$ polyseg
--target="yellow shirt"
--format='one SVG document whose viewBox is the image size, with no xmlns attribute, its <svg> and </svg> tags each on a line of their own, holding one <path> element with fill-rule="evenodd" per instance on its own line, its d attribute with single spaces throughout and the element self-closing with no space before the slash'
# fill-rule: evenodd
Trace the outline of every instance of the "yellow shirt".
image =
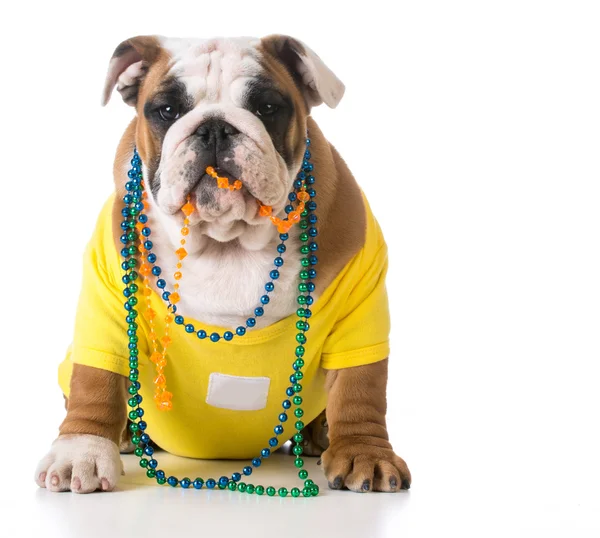
<svg viewBox="0 0 600 538">
<path fill-rule="evenodd" d="M 171 330 L 173 340 L 169 348 L 165 372 L 169 391 L 173 393 L 173 410 L 166 412 L 157 410 L 153 400 L 154 365 L 148 359 L 148 326 L 143 315 L 138 315 L 139 377 L 148 433 L 159 446 L 176 455 L 207 459 L 256 457 L 274 435 L 273 430 L 278 421 L 295 358 L 296 313 L 267 327 L 248 330 L 245 336 L 214 343 L 184 332 L 183 326 L 174 325 Z M 373 363 L 385 359 L 389 353 L 389 313 L 385 282 L 387 267 L 387 250 L 382 233 L 365 199 L 366 223 L 366 243 L 314 303 L 305 348 L 302 389 L 304 424 L 309 424 L 326 407 L 323 369 L 337 369 Z M 72 362 L 111 371 L 125 376 L 129 376 L 129 366 L 121 262 L 112 234 L 112 196 L 100 214 L 94 234 L 85 251 L 83 281 L 77 312 L 74 338 L 66 358 L 59 368 L 59 384 L 68 397 Z M 160 314 L 155 317 L 156 333 L 164 334 L 165 303 L 154 291 L 151 297 L 152 307 Z M 293 436 L 295 419 L 290 409 L 281 442 Z M 228 330 L 188 319 L 197 328 L 205 328 L 208 334 Z M 141 300 L 137 308 L 142 313 L 145 304 Z"/>
</svg>

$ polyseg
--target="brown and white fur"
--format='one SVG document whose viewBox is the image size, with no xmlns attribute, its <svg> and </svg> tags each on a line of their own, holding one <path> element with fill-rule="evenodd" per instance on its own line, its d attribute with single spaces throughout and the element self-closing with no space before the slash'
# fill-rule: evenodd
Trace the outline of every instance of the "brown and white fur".
<svg viewBox="0 0 600 538">
<path fill-rule="evenodd" d="M 293 181 L 303 159 L 305 132 L 310 130 L 312 159 L 319 174 L 319 289 L 324 289 L 364 244 L 365 222 L 361 193 L 350 171 L 335 149 L 327 141 L 310 115 L 311 107 L 324 103 L 335 108 L 344 94 L 344 86 L 313 51 L 295 39 L 284 36 L 202 40 L 140 36 L 121 43 L 110 61 L 103 101 L 105 105 L 115 87 L 138 114 L 121 138 L 114 165 L 116 200 L 122 199 L 128 163 L 135 145 L 142 159 L 152 207 L 154 252 L 165 261 L 178 243 L 182 219 L 180 210 L 189 194 L 199 210 L 191 216 L 192 235 L 186 246 L 186 289 L 178 306 L 190 317 L 213 325 L 232 326 L 242 324 L 251 310 L 271 264 L 277 231 L 266 219 L 258 216 L 256 199 L 273 207 L 274 213 L 282 214 Z M 305 429 L 305 451 L 322 457 L 325 473 L 331 488 L 363 492 L 372 490 L 393 492 L 410 487 L 410 474 L 405 462 L 393 452 L 385 427 L 387 359 L 376 364 L 327 372 L 328 405 L 325 413 Z M 66 417 L 49 453 L 40 461 L 34 477 L 39 486 L 54 491 L 86 492 L 113 489 L 122 470 L 118 449 L 127 448 L 126 379 L 114 373 L 74 364 Z M 277 296 L 260 322 L 269 325 L 295 312 L 296 282 L 291 278 L 278 280 Z M 215 164 L 231 178 L 242 180 L 244 189 L 234 192 L 218 190 L 213 182 L 203 180 L 205 166 Z M 120 234 L 119 206 L 114 204 L 113 227 L 116 243 Z M 289 264 L 297 263 L 297 248 L 288 248 Z M 162 265 L 168 275 L 176 269 L 167 262 Z"/>
</svg>

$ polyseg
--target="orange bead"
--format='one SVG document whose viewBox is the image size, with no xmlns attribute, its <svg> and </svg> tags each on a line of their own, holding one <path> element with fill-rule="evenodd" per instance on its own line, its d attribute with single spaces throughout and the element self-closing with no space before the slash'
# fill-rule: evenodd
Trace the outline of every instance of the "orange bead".
<svg viewBox="0 0 600 538">
<path fill-rule="evenodd" d="M 180 262 L 179 261 L 176 265 L 177 269 L 181 269 L 182 267 L 182 263 Z"/>
<path fill-rule="evenodd" d="M 176 250 L 175 253 L 178 256 L 179 260 L 183 260 L 188 254 L 185 248 L 184 249 L 183 247 Z"/>
<path fill-rule="evenodd" d="M 298 213 L 302 213 L 304 211 L 305 207 L 305 206 L 304 202 L 301 202 L 297 205 L 296 210 Z"/>
<path fill-rule="evenodd" d="M 183 236 L 187 236 L 189 233 L 189 228 L 185 227 L 181 229 L 181 233 Z"/>
<path fill-rule="evenodd" d="M 242 187 L 242 182 L 240 180 L 236 180 L 234 183 L 234 187 L 236 190 L 240 190 Z"/>
<path fill-rule="evenodd" d="M 217 177 L 217 186 L 220 188 L 228 188 L 229 186 L 229 180 L 226 178 L 221 177 Z"/>
<path fill-rule="evenodd" d="M 259 210 L 259 215 L 262 216 L 268 216 L 272 214 L 272 208 L 273 207 L 269 206 L 260 205 Z"/>
<path fill-rule="evenodd" d="M 298 222 L 300 219 L 300 213 L 297 212 L 299 211 L 293 211 L 288 214 L 288 221 L 294 223 Z"/>
<path fill-rule="evenodd" d="M 140 273 L 141 274 L 145 276 L 149 275 L 151 271 L 151 266 L 147 263 L 142 263 L 142 264 L 139 271 Z"/>
<path fill-rule="evenodd" d="M 182 208 L 182 211 L 186 217 L 187 217 L 192 214 L 194 210 L 194 206 L 188 201 Z"/>
<path fill-rule="evenodd" d="M 165 323 L 168 324 L 172 323 L 174 319 L 174 316 L 170 314 L 166 316 L 165 317 Z"/>
<path fill-rule="evenodd" d="M 279 233 L 286 233 L 290 230 L 291 226 L 291 223 L 283 221 L 277 226 L 277 228 Z"/>
<path fill-rule="evenodd" d="M 165 335 L 161 340 L 161 342 L 165 348 L 171 344 L 172 340 L 170 337 Z"/>
<path fill-rule="evenodd" d="M 297 195 L 298 200 L 305 202 L 309 200 L 310 198 L 310 196 L 306 191 L 302 190 Z"/>
<path fill-rule="evenodd" d="M 163 374 L 159 374 L 153 381 L 156 386 L 160 388 L 165 388 L 166 384 L 166 379 L 164 375 Z"/>
<path fill-rule="evenodd" d="M 176 292 L 174 292 L 170 294 L 169 299 L 172 304 L 177 304 L 180 300 L 180 295 Z"/>
<path fill-rule="evenodd" d="M 186 244 L 186 240 L 185 239 L 181 239 L 180 242 L 181 245 L 185 245 Z"/>
<path fill-rule="evenodd" d="M 167 364 L 167 361 L 165 357 L 163 356 L 158 360 L 156 364 L 157 368 L 162 370 Z"/>
<path fill-rule="evenodd" d="M 171 401 L 167 400 L 168 401 L 160 401 L 157 405 L 158 409 L 161 411 L 169 411 L 172 409 L 173 405 Z"/>
<path fill-rule="evenodd" d="M 144 316 L 147 320 L 151 320 L 155 318 L 156 316 L 156 312 L 151 308 L 147 308 L 144 312 Z"/>
<path fill-rule="evenodd" d="M 178 290 L 180 287 L 179 283 L 175 282 L 177 283 L 174 283 L 173 288 L 176 290 Z"/>
<path fill-rule="evenodd" d="M 216 174 L 216 172 L 212 166 L 208 166 L 206 169 L 206 173 L 214 177 Z"/>
<path fill-rule="evenodd" d="M 174 273 L 174 276 L 175 280 L 180 280 L 182 277 L 182 273 L 178 271 Z"/>
<path fill-rule="evenodd" d="M 151 354 L 150 359 L 151 362 L 156 363 L 162 358 L 162 354 L 158 352 L 155 352 Z"/>
<path fill-rule="evenodd" d="M 142 292 L 144 296 L 148 297 L 149 296 L 151 295 L 152 291 L 149 287 L 145 287 Z"/>
</svg>

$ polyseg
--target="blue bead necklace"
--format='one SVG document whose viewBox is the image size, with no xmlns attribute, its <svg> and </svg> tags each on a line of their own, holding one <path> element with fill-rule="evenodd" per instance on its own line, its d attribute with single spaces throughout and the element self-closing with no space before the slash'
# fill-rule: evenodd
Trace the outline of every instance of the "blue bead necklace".
<svg viewBox="0 0 600 538">
<path fill-rule="evenodd" d="M 310 139 L 307 138 L 303 163 L 294 183 L 295 191 L 306 190 L 310 196 L 299 222 L 302 259 L 298 287 L 297 332 L 290 380 L 274 432 L 275 436 L 268 439 L 268 446 L 242 470 L 219 478 L 197 479 L 169 477 L 158 466 L 147 425 L 143 419 L 142 397 L 139 393 L 141 386 L 139 379 L 139 355 L 137 331 L 139 327 L 136 321 L 139 285 L 135 282 L 141 277 L 136 269 L 140 264 L 140 250 L 135 246 L 141 242 L 147 263 L 152 267 L 151 273 L 156 279 L 156 286 L 163 291 L 162 298 L 169 312 L 174 315 L 175 324 L 183 327 L 185 333 L 216 343 L 221 340 L 230 341 L 235 337 L 243 337 L 248 330 L 256 326 L 257 319 L 264 314 L 264 308 L 270 301 L 269 295 L 275 288 L 275 282 L 279 277 L 279 268 L 283 266 L 288 233 L 281 234 L 273 269 L 269 274 L 270 279 L 264 287 L 266 293 L 260 297 L 260 305 L 254 309 L 254 316 L 247 318 L 245 326 L 239 326 L 234 331 L 214 332 L 208 336 L 206 330 L 196 328 L 177 312 L 177 306 L 170 301 L 171 292 L 166 289 L 166 281 L 160 277 L 162 270 L 156 263 L 158 257 L 152 252 L 151 231 L 148 222 L 148 216 L 144 213 L 143 194 L 144 189 L 141 159 L 135 148 L 128 175 L 121 227 L 123 234 L 120 239 L 124 246 L 121 251 L 122 263 L 126 315 L 130 371 L 129 378 L 129 425 L 136 454 L 140 459 L 140 466 L 146 469 L 146 475 L 158 483 L 186 489 L 193 488 L 225 489 L 253 494 L 286 497 L 289 491 L 284 487 L 265 486 L 242 482 L 242 476 L 249 477 L 279 443 L 279 436 L 284 433 L 284 424 L 288 419 L 288 411 L 294 406 L 293 414 L 296 419 L 292 451 L 295 456 L 294 464 L 303 483 L 303 488 L 292 488 L 289 493 L 293 497 L 309 497 L 318 495 L 320 489 L 309 477 L 302 458 L 304 437 L 301 432 L 304 427 L 301 391 L 302 387 L 306 334 L 310 327 L 308 321 L 312 314 L 310 307 L 314 300 L 311 294 L 315 289 L 314 279 L 317 273 L 314 267 L 318 261 L 315 253 L 319 249 L 314 238 L 318 235 L 314 184 L 313 165 L 310 161 Z M 290 203 L 297 199 L 297 193 L 292 191 L 288 196 Z M 287 215 L 294 210 L 291 204 L 285 208 Z"/>
</svg>

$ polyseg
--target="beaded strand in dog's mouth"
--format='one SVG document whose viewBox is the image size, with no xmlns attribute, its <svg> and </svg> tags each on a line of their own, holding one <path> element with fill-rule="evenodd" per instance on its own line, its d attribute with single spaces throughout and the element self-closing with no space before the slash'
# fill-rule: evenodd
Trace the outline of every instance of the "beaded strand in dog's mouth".
<svg viewBox="0 0 600 538">
<path fill-rule="evenodd" d="M 146 256 L 140 267 L 144 283 L 144 295 L 147 299 L 151 293 L 147 278 L 151 274 L 157 277 L 156 286 L 162 290 L 166 288 L 166 281 L 160 278 L 161 270 L 152 251 L 151 232 L 145 211 L 148 202 L 145 196 L 141 159 L 134 148 L 124 202 L 121 243 L 125 244 L 121 252 L 124 259 L 122 264 L 124 289 L 129 354 L 130 380 L 128 405 L 132 408 L 128 416 L 131 422 L 129 426 L 136 454 L 140 459 L 140 466 L 146 469 L 147 476 L 161 485 L 167 483 L 174 487 L 201 489 L 205 486 L 210 489 L 218 488 L 262 495 L 287 497 L 287 488 L 241 483 L 242 476 L 250 476 L 254 471 L 279 443 L 278 437 L 284 433 L 283 423 L 288 420 L 288 412 L 294 405 L 295 427 L 293 451 L 299 478 L 305 482 L 302 489 L 295 487 L 289 492 L 292 497 L 309 497 L 318 495 L 320 489 L 309 477 L 304 465 L 302 443 L 304 439 L 301 432 L 304 427 L 301 391 L 302 387 L 306 334 L 310 327 L 308 321 L 312 314 L 310 307 L 313 301 L 315 271 L 317 245 L 313 239 L 317 234 L 316 202 L 311 199 L 315 197 L 313 167 L 310 161 L 310 139 L 307 138 L 303 164 L 294 183 L 294 190 L 288 196 L 290 203 L 285 209 L 288 218 L 270 220 L 278 227 L 281 242 L 277 248 L 278 255 L 286 251 L 285 243 L 289 236 L 287 232 L 296 221 L 299 225 L 302 252 L 297 317 L 297 333 L 290 385 L 286 390 L 286 398 L 282 403 L 283 410 L 274 429 L 275 436 L 268 440 L 268 446 L 240 472 L 214 479 L 166 477 L 166 473 L 158 468 L 146 423 L 142 418 L 144 414 L 140 392 L 137 310 L 139 287 L 136 283 L 140 275 L 135 270 L 139 263 L 138 256 Z M 209 338 L 210 342 L 228 341 L 246 335 L 246 329 L 256 326 L 256 317 L 262 316 L 279 274 L 278 268 L 284 264 L 281 255 L 274 259 L 275 269 L 270 272 L 271 281 L 265 284 L 266 294 L 261 297 L 261 304 L 246 321 L 246 326 L 239 326 L 234 332 L 212 333 Z M 171 396 L 165 389 L 164 368 L 166 364 L 166 350 L 171 337 L 165 334 L 162 354 L 155 348 L 154 361 L 160 368 L 158 377 L 163 390 L 154 394 L 159 409 L 167 410 L 172 407 Z M 185 327 L 185 333 L 205 339 L 208 333 L 202 329 L 197 330 L 180 315 L 175 315 L 177 308 L 173 299 L 176 292 L 162 291 L 162 298 L 167 304 L 168 318 Z M 150 321 L 156 315 L 147 302 L 144 316 Z M 184 238 L 177 252 L 180 262 L 186 255 Z M 186 219 L 194 208 L 188 202 L 183 208 Z M 291 204 L 296 200 L 300 201 L 295 211 Z"/>
</svg>

